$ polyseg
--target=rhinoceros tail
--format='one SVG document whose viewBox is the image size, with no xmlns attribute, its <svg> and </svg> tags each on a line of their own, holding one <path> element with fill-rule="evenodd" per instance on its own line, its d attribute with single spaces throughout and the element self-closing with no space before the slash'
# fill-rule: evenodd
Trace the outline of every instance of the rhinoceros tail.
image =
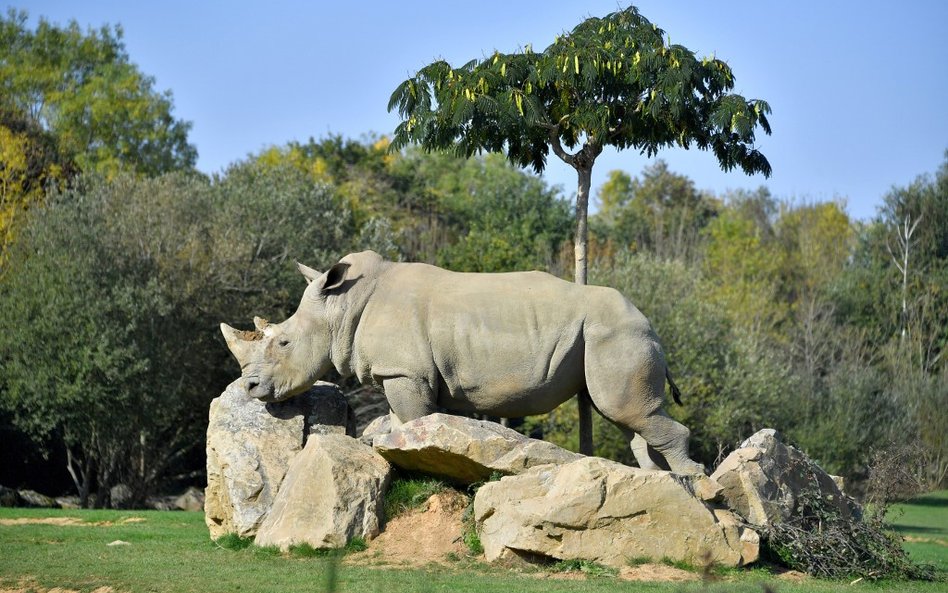
<svg viewBox="0 0 948 593">
<path fill-rule="evenodd" d="M 681 399 L 681 392 L 672 377 L 670 371 L 666 365 L 665 376 L 669 384 L 672 394 L 674 400 L 678 405 L 682 405 Z"/>
</svg>

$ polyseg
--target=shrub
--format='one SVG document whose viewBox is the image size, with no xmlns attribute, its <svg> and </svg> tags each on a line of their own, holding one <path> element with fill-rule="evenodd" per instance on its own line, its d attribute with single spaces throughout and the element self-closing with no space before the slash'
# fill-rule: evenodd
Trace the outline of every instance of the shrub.
<svg viewBox="0 0 948 593">
<path fill-rule="evenodd" d="M 933 568 L 914 564 L 908 557 L 898 537 L 886 531 L 884 504 L 862 518 L 847 518 L 842 516 L 837 508 L 828 504 L 817 492 L 804 490 L 799 496 L 796 508 L 789 519 L 773 524 L 764 531 L 766 552 L 783 565 L 822 578 L 859 577 L 869 579 L 894 578 L 927 580 L 934 578 Z"/>
</svg>

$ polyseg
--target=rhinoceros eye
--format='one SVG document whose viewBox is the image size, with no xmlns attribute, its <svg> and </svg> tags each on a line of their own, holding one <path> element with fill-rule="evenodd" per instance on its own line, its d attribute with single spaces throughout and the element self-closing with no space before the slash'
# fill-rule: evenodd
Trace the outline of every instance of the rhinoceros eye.
<svg viewBox="0 0 948 593">
<path fill-rule="evenodd" d="M 278 341 L 278 345 L 281 347 L 285 347 L 289 345 L 290 343 L 290 341 L 286 339 L 282 339 Z"/>
</svg>

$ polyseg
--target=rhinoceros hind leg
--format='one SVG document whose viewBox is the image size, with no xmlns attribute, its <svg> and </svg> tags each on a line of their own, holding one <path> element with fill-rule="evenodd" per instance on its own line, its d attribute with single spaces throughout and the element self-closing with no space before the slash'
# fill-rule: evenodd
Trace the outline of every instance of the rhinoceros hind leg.
<svg viewBox="0 0 948 593">
<path fill-rule="evenodd" d="M 427 383 L 405 377 L 393 377 L 382 380 L 382 386 L 391 411 L 390 415 L 393 428 L 399 426 L 403 423 L 437 412 L 436 398 Z"/>
<path fill-rule="evenodd" d="M 623 431 L 627 437 L 631 437 L 631 449 L 637 461 L 640 468 L 652 470 L 663 470 L 668 471 L 670 468 L 665 460 L 658 451 L 648 445 L 647 441 L 640 435 L 629 430 L 625 429 Z"/>
<path fill-rule="evenodd" d="M 671 418 L 663 409 L 658 409 L 643 420 L 635 429 L 647 443 L 661 454 L 667 462 L 672 471 L 685 474 L 705 474 L 706 470 L 703 465 L 692 460 L 688 455 L 688 444 L 690 432 L 685 426 Z"/>
</svg>

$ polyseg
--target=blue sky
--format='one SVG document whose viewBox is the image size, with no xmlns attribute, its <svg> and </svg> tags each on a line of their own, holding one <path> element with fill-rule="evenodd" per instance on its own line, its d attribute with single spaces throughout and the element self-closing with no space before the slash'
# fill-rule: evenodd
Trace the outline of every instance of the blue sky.
<svg viewBox="0 0 948 593">
<path fill-rule="evenodd" d="M 518 0 L 362 2 L 128 1 L 23 0 L 6 5 L 27 10 L 33 23 L 41 15 L 61 25 L 74 18 L 84 27 L 121 23 L 131 59 L 156 79 L 157 89 L 173 91 L 177 117 L 193 122 L 190 138 L 199 150 L 198 168 L 212 173 L 267 146 L 333 134 L 359 138 L 368 133 L 389 134 L 398 120 L 386 111 L 389 94 L 400 82 L 437 57 L 458 64 L 498 51 L 513 51 L 529 43 L 539 50 L 588 16 L 600 16 L 627 5 L 613 0 Z M 902 2 L 803 0 L 784 2 L 641 0 L 636 3 L 643 15 L 701 56 L 713 54 L 729 63 L 736 75 L 736 91 L 750 98 L 763 98 L 771 104 L 773 136 L 760 136 L 757 143 L 774 167 L 771 179 L 720 170 L 712 153 L 671 149 L 661 154 L 672 170 L 691 177 L 698 188 L 716 192 L 767 185 L 776 197 L 799 202 L 844 199 L 852 216 L 869 219 L 890 187 L 907 185 L 920 174 L 936 171 L 948 146 L 948 3 L 943 0 L 909 0 Z M 596 161 L 594 188 L 615 168 L 638 174 L 649 161 L 635 151 L 607 151 Z M 552 157 L 545 178 L 571 196 L 575 191 L 575 173 Z"/>
</svg>

